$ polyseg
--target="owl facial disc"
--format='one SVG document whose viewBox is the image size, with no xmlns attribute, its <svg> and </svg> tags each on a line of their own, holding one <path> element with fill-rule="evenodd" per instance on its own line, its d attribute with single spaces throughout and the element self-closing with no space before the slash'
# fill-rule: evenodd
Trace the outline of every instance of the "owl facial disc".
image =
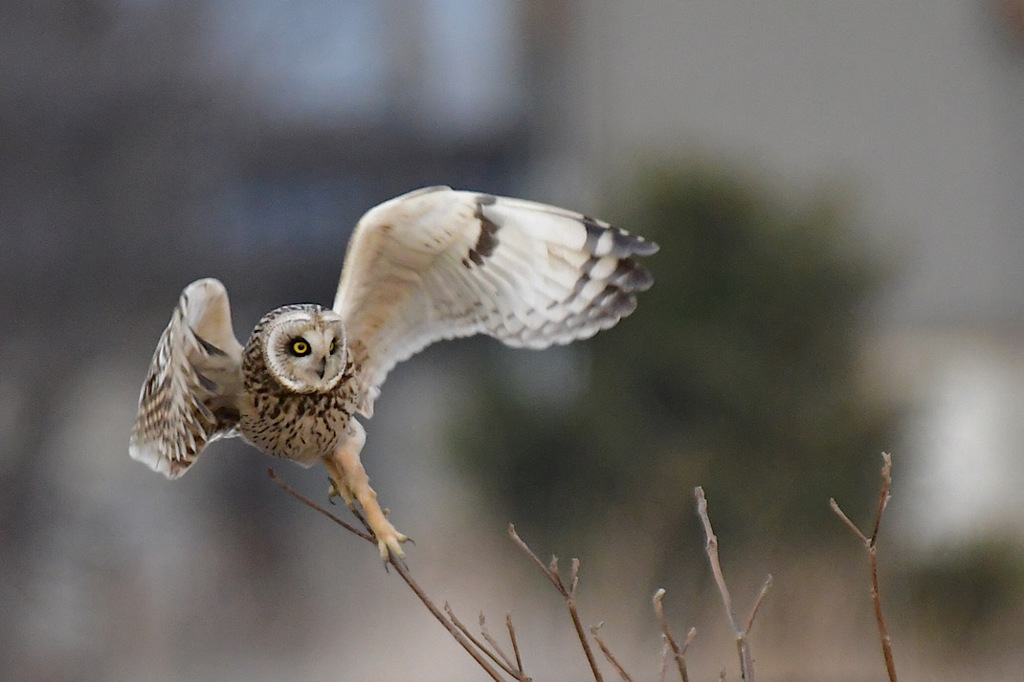
<svg viewBox="0 0 1024 682">
<path fill-rule="evenodd" d="M 264 318 L 269 333 L 265 337 L 264 353 L 267 367 L 276 380 L 284 387 L 297 393 L 329 392 L 337 386 L 344 372 L 347 362 L 347 350 L 344 326 L 341 317 L 332 310 L 313 305 L 279 307 Z"/>
</svg>

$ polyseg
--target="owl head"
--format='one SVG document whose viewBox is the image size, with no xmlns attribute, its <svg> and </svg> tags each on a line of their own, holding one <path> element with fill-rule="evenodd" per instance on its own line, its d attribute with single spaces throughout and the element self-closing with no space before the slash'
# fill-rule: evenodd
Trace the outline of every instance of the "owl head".
<svg viewBox="0 0 1024 682">
<path fill-rule="evenodd" d="M 348 352 L 344 327 L 341 317 L 332 310 L 311 304 L 286 306 L 270 312 L 261 320 L 253 334 L 253 341 L 259 341 L 267 369 L 282 386 L 297 393 L 325 393 L 334 389 L 340 380 L 346 367 Z"/>
</svg>

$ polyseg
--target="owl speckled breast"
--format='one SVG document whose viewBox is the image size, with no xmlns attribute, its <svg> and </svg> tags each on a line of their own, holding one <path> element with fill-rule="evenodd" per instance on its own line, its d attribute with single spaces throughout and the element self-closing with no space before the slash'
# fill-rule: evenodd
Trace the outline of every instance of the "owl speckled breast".
<svg viewBox="0 0 1024 682">
<path fill-rule="evenodd" d="M 296 393 L 284 387 L 275 379 L 265 363 L 263 351 L 257 344 L 249 344 L 243 359 L 243 385 L 249 409 L 244 410 L 237 428 L 243 437 L 266 454 L 293 460 L 307 466 L 313 465 L 335 448 L 341 435 L 349 430 L 349 423 L 355 408 L 355 399 L 352 382 L 353 369 L 351 360 L 334 389 L 328 392 Z"/>
</svg>

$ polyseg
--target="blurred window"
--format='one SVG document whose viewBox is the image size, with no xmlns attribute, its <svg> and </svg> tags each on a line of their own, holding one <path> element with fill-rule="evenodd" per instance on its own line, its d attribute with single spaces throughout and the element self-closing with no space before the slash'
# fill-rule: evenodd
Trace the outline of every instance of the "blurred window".
<svg viewBox="0 0 1024 682">
<path fill-rule="evenodd" d="M 523 101 L 517 51 L 519 27 L 511 0 L 428 0 L 418 3 L 367 2 L 358 0 L 322 0 L 318 2 L 288 2 L 284 0 L 212 0 L 208 40 L 215 62 L 254 90 L 258 101 L 274 116 L 284 119 L 344 118 L 367 121 L 386 115 L 392 120 L 450 138 L 491 133 L 515 120 L 517 104 Z"/>
</svg>

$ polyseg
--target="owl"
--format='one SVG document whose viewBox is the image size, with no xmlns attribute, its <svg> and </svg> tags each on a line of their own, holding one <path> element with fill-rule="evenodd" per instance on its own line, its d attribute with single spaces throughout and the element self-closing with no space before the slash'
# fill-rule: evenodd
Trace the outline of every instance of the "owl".
<svg viewBox="0 0 1024 682">
<path fill-rule="evenodd" d="M 359 456 L 367 434 L 355 415 L 370 418 L 382 384 L 393 367 L 435 341 L 484 333 L 510 346 L 537 349 L 587 338 L 612 326 L 635 310 L 637 293 L 650 288 L 654 278 L 633 259 L 656 253 L 658 245 L 583 215 L 539 203 L 432 186 L 400 196 L 371 209 L 359 221 L 350 239 L 332 309 L 313 304 L 287 305 L 269 312 L 257 324 L 243 347 L 234 334 L 226 288 L 216 279 L 202 279 L 186 286 L 158 343 L 141 394 L 129 445 L 130 456 L 172 479 L 182 476 L 210 442 L 237 435 L 268 455 L 292 460 L 306 467 L 322 461 L 332 482 L 329 496 L 340 496 L 352 510 L 359 507 L 376 538 L 381 556 L 403 558 L 406 536 L 396 530 L 379 503 Z"/>
</svg>

